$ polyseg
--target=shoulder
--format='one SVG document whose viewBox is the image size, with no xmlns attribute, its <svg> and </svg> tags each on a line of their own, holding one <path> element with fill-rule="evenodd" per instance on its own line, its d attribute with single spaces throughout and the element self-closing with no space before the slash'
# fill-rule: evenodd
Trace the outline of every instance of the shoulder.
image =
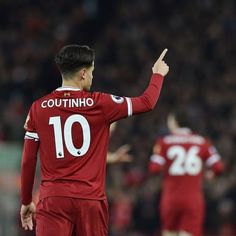
<svg viewBox="0 0 236 236">
<path fill-rule="evenodd" d="M 100 92 L 90 92 L 90 96 L 94 97 L 94 98 L 103 102 L 112 103 L 118 104 L 122 104 L 125 100 L 125 97 L 120 96 L 108 93 Z"/>
<path fill-rule="evenodd" d="M 53 93 L 53 92 L 50 93 L 45 95 L 39 98 L 34 101 L 33 102 L 31 106 L 30 110 L 34 112 L 40 108 L 41 106 L 42 108 L 42 103 L 45 101 L 50 99 L 51 97 L 52 99 Z"/>
<path fill-rule="evenodd" d="M 153 149 L 154 151 L 155 149 L 155 152 L 159 150 L 159 152 L 162 148 L 163 150 L 163 148 L 166 144 L 164 140 L 165 136 L 161 136 L 157 138 L 156 139 Z"/>
<path fill-rule="evenodd" d="M 206 136 L 196 133 L 194 133 L 191 135 L 200 141 L 202 145 L 211 145 L 211 143 L 212 143 L 210 138 Z"/>
</svg>

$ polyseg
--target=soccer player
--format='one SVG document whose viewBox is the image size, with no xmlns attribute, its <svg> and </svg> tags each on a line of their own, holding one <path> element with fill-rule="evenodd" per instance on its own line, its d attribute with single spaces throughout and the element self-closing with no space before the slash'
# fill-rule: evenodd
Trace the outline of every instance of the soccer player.
<svg viewBox="0 0 236 236">
<path fill-rule="evenodd" d="M 159 97 L 164 77 L 169 72 L 169 67 L 163 60 L 168 49 L 164 50 L 152 68 L 153 74 L 147 88 L 140 97 L 123 97 L 97 92 L 89 92 L 92 83 L 95 57 L 94 51 L 87 46 L 67 45 L 60 50 L 55 59 L 62 76 L 62 86 L 51 93 L 35 101 L 31 107 L 25 125 L 25 137 L 22 157 L 21 178 L 21 217 L 22 227 L 26 230 L 33 230 L 32 217 L 35 211 L 35 207 L 32 201 L 32 193 L 38 149 L 40 154 L 41 181 L 40 190 L 40 199 L 36 211 L 36 236 L 68 236 L 73 233 L 78 236 L 106 236 L 108 232 L 108 207 L 105 192 L 105 172 L 109 133 L 109 128 L 112 123 L 123 118 L 150 111 L 153 109 Z"/>
<path fill-rule="evenodd" d="M 163 179 L 160 209 L 163 236 L 201 236 L 204 217 L 204 199 L 203 195 L 202 184 L 204 165 L 216 175 L 219 175 L 223 170 L 223 164 L 220 156 L 215 148 L 208 139 L 192 132 L 189 126 L 189 119 L 187 118 L 187 114 L 180 110 L 171 113 L 168 117 L 167 125 L 171 133 L 157 140 L 154 146 L 152 155 L 149 164 L 149 172 L 153 174 L 163 172 Z"/>
</svg>

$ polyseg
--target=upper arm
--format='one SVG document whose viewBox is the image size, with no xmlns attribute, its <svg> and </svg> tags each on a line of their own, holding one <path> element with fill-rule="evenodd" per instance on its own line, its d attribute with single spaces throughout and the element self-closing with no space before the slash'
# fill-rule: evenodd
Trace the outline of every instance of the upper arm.
<svg viewBox="0 0 236 236">
<path fill-rule="evenodd" d="M 158 139 L 153 148 L 153 152 L 150 158 L 149 167 L 149 172 L 153 173 L 157 173 L 161 171 L 166 162 L 166 161 L 163 154 L 164 149 L 164 145 L 163 144 L 162 139 Z"/>
<path fill-rule="evenodd" d="M 163 76 L 157 74 L 153 74 L 147 88 L 141 96 L 129 98 L 130 97 L 123 97 L 107 94 L 100 93 L 102 104 L 103 110 L 108 121 L 111 123 L 115 121 L 132 115 L 146 112 L 151 111 L 154 107 L 159 97 L 162 86 L 163 80 Z"/>
<path fill-rule="evenodd" d="M 224 167 L 221 157 L 217 150 L 212 144 L 210 141 L 207 141 L 205 147 L 205 161 L 207 167 L 212 169 L 216 174 L 218 174 L 222 172 Z"/>
<path fill-rule="evenodd" d="M 102 93 L 100 94 L 101 98 L 101 104 L 104 115 L 106 119 L 109 123 L 119 120 L 126 117 L 132 116 L 132 103 L 130 98 L 126 97 L 122 97 L 109 94 Z"/>
</svg>

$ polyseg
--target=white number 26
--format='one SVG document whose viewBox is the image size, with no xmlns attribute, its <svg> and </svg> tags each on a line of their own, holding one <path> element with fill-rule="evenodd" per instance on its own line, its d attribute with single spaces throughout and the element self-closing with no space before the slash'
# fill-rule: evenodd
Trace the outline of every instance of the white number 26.
<svg viewBox="0 0 236 236">
<path fill-rule="evenodd" d="M 64 125 L 64 130 L 61 123 L 61 117 L 59 116 L 50 117 L 49 122 L 50 125 L 53 125 L 55 142 L 56 153 L 56 157 L 59 158 L 64 158 L 64 157 L 63 136 L 64 138 L 65 144 L 67 149 L 70 154 L 76 157 L 80 157 L 84 155 L 85 155 L 89 148 L 91 139 L 90 128 L 89 124 L 87 120 L 84 116 L 76 114 L 72 115 L 67 118 Z M 83 138 L 83 142 L 81 147 L 79 149 L 74 146 L 72 136 L 72 127 L 75 122 L 77 122 L 81 125 Z"/>
<path fill-rule="evenodd" d="M 169 174 L 172 175 L 179 176 L 187 174 L 191 175 L 195 175 L 199 174 L 202 168 L 202 161 L 200 157 L 198 156 L 199 152 L 199 147 L 197 146 L 193 146 L 188 150 L 187 151 L 184 147 L 178 145 L 174 146 L 173 146 L 168 149 L 167 154 L 168 159 L 173 160 L 173 162 L 170 167 L 169 170 Z"/>
</svg>

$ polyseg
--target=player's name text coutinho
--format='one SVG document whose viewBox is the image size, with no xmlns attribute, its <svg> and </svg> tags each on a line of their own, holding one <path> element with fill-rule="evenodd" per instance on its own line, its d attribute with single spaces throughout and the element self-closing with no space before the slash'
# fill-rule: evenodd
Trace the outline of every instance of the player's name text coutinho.
<svg viewBox="0 0 236 236">
<path fill-rule="evenodd" d="M 91 98 L 74 98 L 68 99 L 68 98 L 66 99 L 53 99 L 45 100 L 41 103 L 41 107 L 44 108 L 61 107 L 73 108 L 74 107 L 84 107 L 88 106 L 90 107 L 94 105 L 94 100 Z"/>
</svg>

